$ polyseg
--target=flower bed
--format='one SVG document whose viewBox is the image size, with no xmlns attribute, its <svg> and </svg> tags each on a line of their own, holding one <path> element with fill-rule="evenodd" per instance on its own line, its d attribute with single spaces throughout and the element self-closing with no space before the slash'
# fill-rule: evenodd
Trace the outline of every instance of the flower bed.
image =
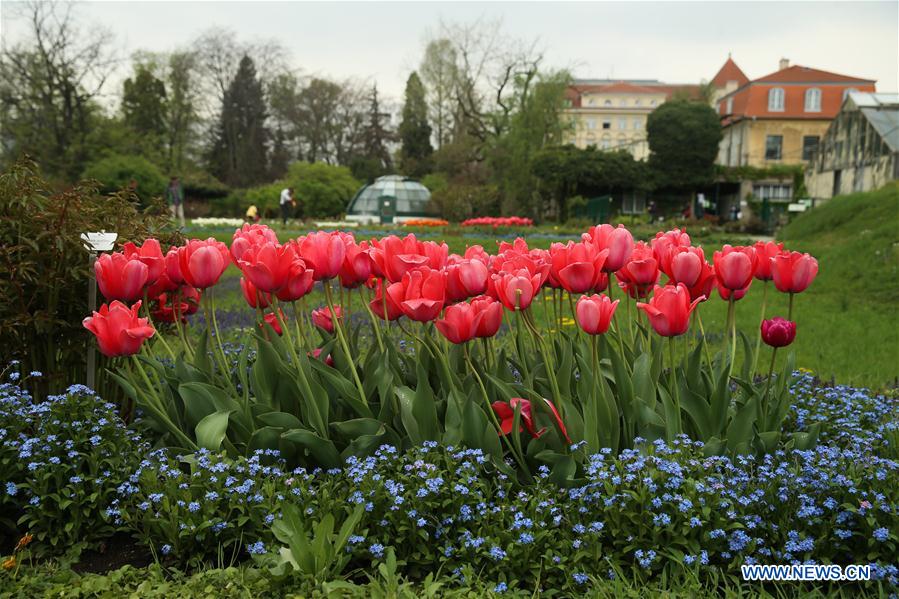
<svg viewBox="0 0 899 599">
<path fill-rule="evenodd" d="M 504 227 L 516 228 L 533 227 L 534 223 L 532 219 L 524 217 L 476 217 L 465 220 L 461 224 L 462 227 L 491 227 L 495 228 Z"/>
</svg>

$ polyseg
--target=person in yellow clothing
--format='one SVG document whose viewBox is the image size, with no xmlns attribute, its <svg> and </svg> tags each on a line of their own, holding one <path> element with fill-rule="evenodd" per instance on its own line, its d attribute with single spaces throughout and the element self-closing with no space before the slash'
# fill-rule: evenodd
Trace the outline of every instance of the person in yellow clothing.
<svg viewBox="0 0 899 599">
<path fill-rule="evenodd" d="M 256 205 L 251 205 L 247 210 L 245 216 L 246 220 L 249 222 L 257 223 L 260 219 Z"/>
</svg>

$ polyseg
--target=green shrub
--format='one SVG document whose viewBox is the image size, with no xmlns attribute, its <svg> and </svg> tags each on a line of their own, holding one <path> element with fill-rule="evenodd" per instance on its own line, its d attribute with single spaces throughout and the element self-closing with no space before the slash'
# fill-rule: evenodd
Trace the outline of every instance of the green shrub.
<svg viewBox="0 0 899 599">
<path fill-rule="evenodd" d="M 164 196 L 165 189 L 168 183 L 168 178 L 150 161 L 140 156 L 120 155 L 116 154 L 101 159 L 89 165 L 83 173 L 83 178 L 100 182 L 100 192 L 105 193 L 113 193 L 123 189 L 130 189 L 131 181 L 135 181 L 136 185 L 133 191 L 140 199 L 143 205 L 149 205 L 151 199 Z"/>
<path fill-rule="evenodd" d="M 284 185 L 279 188 L 278 193 L 283 187 L 294 186 L 299 210 L 303 217 L 323 218 L 338 216 L 344 213 L 349 202 L 362 184 L 354 177 L 348 168 L 320 163 L 295 162 L 289 166 L 287 174 L 283 181 Z M 275 195 L 273 202 L 277 203 L 280 195 Z"/>
<path fill-rule="evenodd" d="M 439 216 L 449 221 L 458 222 L 476 216 L 498 216 L 500 212 L 500 197 L 498 188 L 494 185 L 483 185 L 451 184 L 447 187 L 432 192 L 431 201 L 431 209 Z"/>
<path fill-rule="evenodd" d="M 433 194 L 444 190 L 449 187 L 449 182 L 447 176 L 442 173 L 430 173 L 421 178 L 420 182 Z"/>
<path fill-rule="evenodd" d="M 58 391 L 73 383 L 85 381 L 85 349 L 92 339 L 81 323 L 86 315 L 89 274 L 88 254 L 79 235 L 85 232 L 105 230 L 118 232 L 118 242 L 136 241 L 141 244 L 146 237 L 155 236 L 164 244 L 175 239 L 167 211 L 158 204 L 143 212 L 123 193 L 103 197 L 91 183 L 80 183 L 61 193 L 53 193 L 33 163 L 20 162 L 0 176 L 0 268 L 4 273 L 4 281 L 0 288 L 0 346 L 6 359 L 20 359 L 26 371 L 42 371 L 44 376 L 31 382 L 33 391 L 43 395 L 50 390 Z M 99 372 L 106 366 L 103 360 L 98 360 Z"/>
<path fill-rule="evenodd" d="M 16 382 L 0 384 L 0 478 L 5 486 L 0 492 L 0 503 L 7 534 L 28 532 L 34 536 L 32 550 L 39 554 L 76 554 L 115 533 L 115 527 L 106 521 L 104 513 L 108 505 L 115 499 L 118 487 L 135 468 L 146 448 L 118 417 L 114 405 L 102 401 L 86 387 L 74 385 L 64 394 L 35 400 L 17 384 L 22 377 L 14 364 L 8 378 Z M 41 373 L 33 372 L 28 376 L 39 377 Z"/>
</svg>

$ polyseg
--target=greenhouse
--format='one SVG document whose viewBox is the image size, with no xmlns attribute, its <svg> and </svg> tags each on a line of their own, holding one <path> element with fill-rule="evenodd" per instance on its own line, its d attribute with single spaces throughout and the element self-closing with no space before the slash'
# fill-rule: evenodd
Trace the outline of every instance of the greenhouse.
<svg viewBox="0 0 899 599">
<path fill-rule="evenodd" d="M 428 216 L 428 206 L 430 199 L 430 192 L 425 186 L 418 182 L 399 175 L 390 175 L 377 178 L 373 183 L 360 188 L 347 207 L 347 220 L 368 224 L 388 224 Z"/>
</svg>

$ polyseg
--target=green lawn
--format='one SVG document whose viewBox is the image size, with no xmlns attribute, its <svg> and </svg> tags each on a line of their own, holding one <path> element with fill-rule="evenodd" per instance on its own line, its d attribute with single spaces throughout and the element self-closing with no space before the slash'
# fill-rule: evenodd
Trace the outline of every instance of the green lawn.
<svg viewBox="0 0 899 599">
<path fill-rule="evenodd" d="M 792 347 L 797 353 L 797 364 L 814 371 L 823 378 L 835 378 L 839 383 L 880 387 L 892 384 L 899 374 L 899 191 L 899 185 L 895 184 L 875 192 L 839 197 L 798 218 L 777 235 L 787 248 L 812 253 L 820 262 L 819 276 L 809 289 L 795 298 L 794 318 L 798 323 L 797 339 Z M 512 240 L 519 232 L 534 247 L 547 248 L 553 242 L 579 238 L 579 230 L 570 228 L 544 227 L 521 231 L 471 231 L 449 226 L 441 228 L 410 229 L 421 238 L 446 241 L 452 251 L 462 253 L 467 245 L 480 244 L 494 252 L 498 240 Z M 737 303 L 738 328 L 755 339 L 762 303 L 762 283 L 755 281 L 749 295 Z M 727 305 L 716 296 L 701 306 L 706 333 L 719 345 L 724 337 Z M 749 240 L 744 236 L 729 236 L 710 229 L 690 229 L 694 243 L 704 247 L 708 256 L 723 243 L 741 244 Z M 217 295 L 219 306 L 240 309 L 244 305 L 236 282 L 239 272 L 232 265 Z M 776 291 L 771 284 L 768 295 L 768 316 L 787 316 L 787 296 Z M 229 243 L 234 229 L 220 228 L 187 230 L 186 234 L 196 237 L 214 237 Z M 360 239 L 391 234 L 406 234 L 409 229 L 372 227 L 354 231 Z M 277 223 L 274 227 L 282 241 L 304 233 L 309 229 L 282 227 Z M 636 236 L 648 239 L 654 230 L 642 224 L 633 227 Z M 314 295 L 308 300 L 311 306 L 322 304 L 324 300 Z M 767 362 L 767 357 L 763 350 L 759 367 Z M 542 310 L 539 306 L 535 313 L 542 320 Z"/>
</svg>

